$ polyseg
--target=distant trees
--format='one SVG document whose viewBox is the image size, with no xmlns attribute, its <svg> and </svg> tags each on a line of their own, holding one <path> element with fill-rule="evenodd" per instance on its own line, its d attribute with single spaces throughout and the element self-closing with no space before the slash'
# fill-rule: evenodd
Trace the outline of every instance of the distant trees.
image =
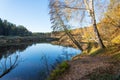
<svg viewBox="0 0 120 80">
<path fill-rule="evenodd" d="M 45 33 L 39 32 L 36 32 L 32 33 L 32 36 L 34 36 L 42 38 L 48 38 L 52 37 L 50 32 Z"/>
<path fill-rule="evenodd" d="M 0 35 L 3 35 L 4 33 L 4 29 L 3 24 L 1 18 L 0 21 Z"/>
<path fill-rule="evenodd" d="M 25 27 L 21 25 L 17 26 L 15 24 L 11 23 L 6 20 L 2 20 L 0 17 L 0 35 L 5 36 L 27 36 L 32 35 L 32 32 L 28 31 Z"/>
</svg>

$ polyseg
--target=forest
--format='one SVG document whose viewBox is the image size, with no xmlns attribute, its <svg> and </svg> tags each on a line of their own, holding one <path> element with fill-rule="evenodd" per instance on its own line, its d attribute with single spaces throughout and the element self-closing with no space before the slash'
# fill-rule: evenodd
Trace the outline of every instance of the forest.
<svg viewBox="0 0 120 80">
<path fill-rule="evenodd" d="M 5 36 L 28 36 L 32 35 L 32 32 L 31 32 L 25 28 L 25 27 L 21 25 L 17 26 L 16 25 L 12 23 L 7 21 L 8 20 L 2 20 L 0 17 L 0 35 Z"/>
</svg>

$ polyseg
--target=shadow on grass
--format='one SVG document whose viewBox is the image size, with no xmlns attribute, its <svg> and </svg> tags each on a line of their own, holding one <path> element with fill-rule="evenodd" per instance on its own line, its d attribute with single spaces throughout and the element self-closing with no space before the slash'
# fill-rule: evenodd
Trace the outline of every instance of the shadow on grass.
<svg viewBox="0 0 120 80">
<path fill-rule="evenodd" d="M 105 49 L 103 49 L 99 48 L 99 49 L 92 51 L 90 53 L 91 56 L 95 56 L 99 54 L 103 54 L 105 51 Z"/>
<path fill-rule="evenodd" d="M 117 61 L 120 61 L 120 52 L 118 52 L 118 53 L 112 56 L 112 60 L 113 59 Z"/>
</svg>

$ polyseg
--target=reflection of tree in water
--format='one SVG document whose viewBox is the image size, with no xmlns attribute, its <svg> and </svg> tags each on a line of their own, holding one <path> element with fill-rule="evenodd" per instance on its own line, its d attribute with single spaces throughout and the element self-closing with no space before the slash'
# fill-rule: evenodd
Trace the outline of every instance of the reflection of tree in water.
<svg viewBox="0 0 120 80">
<path fill-rule="evenodd" d="M 76 56 L 76 53 L 71 51 L 68 51 L 67 47 L 63 47 L 62 51 L 62 55 L 65 61 L 66 60 L 70 60 L 75 54 Z"/>
<path fill-rule="evenodd" d="M 20 52 L 24 51 L 27 47 L 33 45 L 29 43 L 30 44 L 23 44 L 9 45 L 0 46 L 0 78 L 7 74 L 12 70 L 20 63 L 21 59 L 20 58 L 20 54 L 17 52 Z"/>
<path fill-rule="evenodd" d="M 40 69 L 40 80 L 45 80 L 49 75 L 51 71 L 55 69 L 57 65 L 66 60 L 71 60 L 69 59 L 75 55 L 75 54 L 76 53 L 71 51 L 70 54 L 67 48 L 63 48 L 62 51 L 62 55 L 58 55 L 58 57 L 52 62 L 53 61 L 49 61 L 51 60 L 50 57 L 45 54 L 42 55 L 41 60 L 40 59 L 41 64 L 39 64 L 43 67 Z"/>
<path fill-rule="evenodd" d="M 48 61 L 50 61 L 48 59 L 50 58 L 45 54 L 44 53 L 41 57 L 41 61 L 40 59 L 41 64 L 40 65 L 42 66 L 40 72 L 40 80 L 45 80 L 49 74 L 50 70 L 50 65 Z"/>
<path fill-rule="evenodd" d="M 18 44 L 10 45 L 0 46 L 0 59 L 3 57 L 7 58 L 8 56 L 12 54 L 17 52 L 17 51 L 21 52 L 25 50 L 27 47 L 32 45 L 32 43 L 30 44 L 31 43 L 27 44 Z"/>
<path fill-rule="evenodd" d="M 14 56 L 10 56 L 6 58 L 0 60 L 0 78 L 7 74 L 17 66 L 19 62 L 19 54 L 14 54 Z"/>
</svg>

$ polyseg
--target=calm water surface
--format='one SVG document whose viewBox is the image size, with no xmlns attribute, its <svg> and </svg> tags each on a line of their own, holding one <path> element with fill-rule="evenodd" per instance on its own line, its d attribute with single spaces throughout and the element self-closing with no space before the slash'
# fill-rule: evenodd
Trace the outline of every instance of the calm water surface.
<svg viewBox="0 0 120 80">
<path fill-rule="evenodd" d="M 73 48 L 60 46 L 54 45 L 47 43 L 40 43 L 38 44 L 21 44 L 17 45 L 1 46 L 0 49 L 0 73 L 1 77 L 0 80 L 45 80 L 45 79 L 49 74 L 49 73 L 55 66 L 55 64 L 66 60 L 70 60 L 71 58 L 71 57 L 75 56 L 75 55 L 80 53 L 80 51 L 76 49 Z"/>
</svg>

